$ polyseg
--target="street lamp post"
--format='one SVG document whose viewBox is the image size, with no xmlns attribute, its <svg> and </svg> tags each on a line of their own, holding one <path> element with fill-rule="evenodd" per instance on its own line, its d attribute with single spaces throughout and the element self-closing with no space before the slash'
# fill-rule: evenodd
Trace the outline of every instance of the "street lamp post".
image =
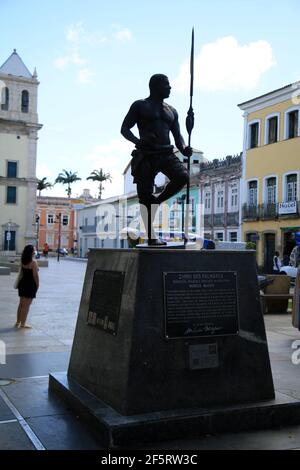
<svg viewBox="0 0 300 470">
<path fill-rule="evenodd" d="M 61 213 L 59 213 L 56 217 L 58 220 L 58 222 L 55 222 L 59 224 L 58 229 L 58 245 L 57 260 L 59 263 L 60 259 L 60 255 L 61 239 Z"/>
<path fill-rule="evenodd" d="M 7 246 L 8 256 L 9 254 L 10 248 L 11 232 L 11 220 L 9 220 L 8 225 L 8 229 L 6 237 L 7 242 Z"/>
<path fill-rule="evenodd" d="M 36 215 L 36 241 L 37 239 L 36 244 L 36 248 L 38 254 L 39 252 L 39 237 L 40 221 L 40 216 L 38 215 Z"/>
<path fill-rule="evenodd" d="M 181 218 L 182 232 L 182 236 L 185 240 L 186 234 L 185 236 L 184 223 L 185 219 L 184 206 L 186 198 L 186 194 L 181 195 L 183 196 L 177 198 L 177 203 L 180 204 L 181 204 Z"/>
</svg>

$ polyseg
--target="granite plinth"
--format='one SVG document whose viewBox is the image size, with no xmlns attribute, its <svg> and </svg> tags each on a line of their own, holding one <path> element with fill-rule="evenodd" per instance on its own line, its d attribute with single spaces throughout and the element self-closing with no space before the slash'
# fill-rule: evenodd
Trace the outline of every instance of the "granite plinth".
<svg viewBox="0 0 300 470">
<path fill-rule="evenodd" d="M 0 275 L 10 275 L 11 271 L 9 267 L 0 266 Z"/>
<path fill-rule="evenodd" d="M 117 412 L 128 416 L 136 414 L 195 408 L 202 409 L 211 406 L 231 406 L 274 399 L 274 390 L 263 317 L 261 310 L 255 258 L 252 252 L 168 250 L 161 249 L 129 250 L 91 250 L 89 257 L 68 373 L 69 379 L 83 387 Z M 224 335 L 180 336 L 171 339 L 166 336 L 166 315 L 164 279 L 165 273 L 183 273 L 223 272 L 235 273 L 237 282 L 238 331 Z M 107 317 L 101 320 L 100 328 L 87 323 L 91 300 L 97 298 L 98 288 L 100 309 L 102 302 L 108 312 Z M 95 272 L 104 273 L 117 277 L 117 281 L 103 290 L 103 284 L 93 285 Z M 211 349 L 213 353 L 213 362 L 207 356 Z"/>
<path fill-rule="evenodd" d="M 273 427 L 289 425 L 295 425 L 300 423 L 300 401 L 282 393 L 276 393 L 276 398 L 265 402 L 227 406 L 204 407 L 172 410 L 127 416 L 122 415 L 102 401 L 98 399 L 77 383 L 68 377 L 66 373 L 50 373 L 49 382 L 50 391 L 56 393 L 85 421 L 89 428 L 101 441 L 109 449 L 140 445 L 144 443 L 174 439 L 198 438 L 208 434 L 220 434 L 228 432 L 240 432 L 250 430 L 268 429 Z"/>
<path fill-rule="evenodd" d="M 1 261 L 1 267 L 5 267 L 9 269 L 11 273 L 12 272 L 18 272 L 20 267 L 17 263 L 11 262 L 9 262 Z"/>
</svg>

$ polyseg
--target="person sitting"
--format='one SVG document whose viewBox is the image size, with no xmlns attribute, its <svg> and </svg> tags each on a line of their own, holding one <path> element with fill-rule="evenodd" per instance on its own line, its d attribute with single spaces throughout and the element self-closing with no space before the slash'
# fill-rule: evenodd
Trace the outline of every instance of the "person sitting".
<svg viewBox="0 0 300 470">
<path fill-rule="evenodd" d="M 280 255 L 278 251 L 275 251 L 275 254 L 273 258 L 273 274 L 280 274 L 281 262 L 279 255 Z"/>
</svg>

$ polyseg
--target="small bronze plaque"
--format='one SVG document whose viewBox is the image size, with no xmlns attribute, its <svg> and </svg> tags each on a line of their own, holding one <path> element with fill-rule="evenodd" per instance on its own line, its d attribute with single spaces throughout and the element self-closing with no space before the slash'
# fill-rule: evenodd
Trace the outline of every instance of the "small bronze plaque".
<svg viewBox="0 0 300 470">
<path fill-rule="evenodd" d="M 114 335 L 117 333 L 119 315 L 120 311 L 123 287 L 125 272 L 111 271 L 95 270 L 92 285 L 87 321 L 88 325 L 94 326 Z"/>
<path fill-rule="evenodd" d="M 236 335 L 238 331 L 237 275 L 237 273 L 229 271 L 201 272 L 195 271 L 193 272 L 172 272 L 164 273 L 165 322 L 165 337 L 172 338 L 213 336 Z"/>
<path fill-rule="evenodd" d="M 189 345 L 189 369 L 194 370 L 215 368 L 219 367 L 218 346 L 216 342 L 212 344 L 205 344 Z"/>
</svg>

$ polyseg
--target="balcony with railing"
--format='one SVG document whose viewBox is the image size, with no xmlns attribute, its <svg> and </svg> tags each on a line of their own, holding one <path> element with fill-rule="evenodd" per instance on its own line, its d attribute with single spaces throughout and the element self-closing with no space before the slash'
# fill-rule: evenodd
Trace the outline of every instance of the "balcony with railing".
<svg viewBox="0 0 300 470">
<path fill-rule="evenodd" d="M 213 223 L 214 227 L 223 227 L 224 225 L 224 213 L 219 213 L 221 214 L 214 214 L 213 219 Z"/>
<path fill-rule="evenodd" d="M 242 208 L 242 217 L 243 221 L 271 220 L 286 219 L 294 219 L 300 217 L 300 201 L 289 201 L 291 202 L 269 203 L 257 205 L 244 204 Z"/>
<path fill-rule="evenodd" d="M 92 234 L 96 233 L 96 224 L 92 225 L 84 225 L 79 227 L 79 228 L 82 232 L 83 233 L 94 233 Z"/>
<path fill-rule="evenodd" d="M 204 217 L 204 226 L 206 227 L 210 227 L 210 229 L 213 225 L 213 223 L 212 214 L 205 214 Z"/>
<path fill-rule="evenodd" d="M 243 221 L 255 221 L 259 219 L 259 207 L 258 205 L 248 204 L 244 204 L 242 208 L 242 215 Z"/>
<path fill-rule="evenodd" d="M 239 212 L 230 212 L 228 213 L 227 214 L 227 226 L 239 226 Z"/>
<path fill-rule="evenodd" d="M 276 203 L 269 203 L 265 204 L 261 204 L 259 207 L 260 215 L 261 220 L 272 220 L 277 218 L 278 214 L 278 204 Z"/>
</svg>

